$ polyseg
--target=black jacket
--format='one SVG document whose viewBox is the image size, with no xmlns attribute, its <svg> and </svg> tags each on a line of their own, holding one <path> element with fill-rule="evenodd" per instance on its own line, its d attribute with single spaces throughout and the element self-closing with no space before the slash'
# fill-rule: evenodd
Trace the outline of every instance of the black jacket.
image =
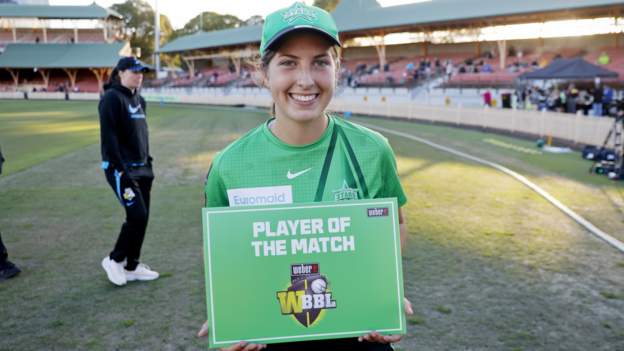
<svg viewBox="0 0 624 351">
<path fill-rule="evenodd" d="M 111 167 L 117 170 L 127 172 L 130 167 L 150 166 L 152 158 L 149 153 L 148 130 L 146 119 L 146 104 L 144 99 L 138 94 L 119 84 L 113 84 L 105 93 L 99 103 L 99 109 L 102 160 L 104 169 Z"/>
</svg>

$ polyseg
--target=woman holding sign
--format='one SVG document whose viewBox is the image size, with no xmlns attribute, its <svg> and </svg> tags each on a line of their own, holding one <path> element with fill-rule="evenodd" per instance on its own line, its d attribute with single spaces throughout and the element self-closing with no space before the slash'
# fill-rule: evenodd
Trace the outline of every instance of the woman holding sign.
<svg viewBox="0 0 624 351">
<path fill-rule="evenodd" d="M 394 155 L 386 139 L 378 133 L 325 113 L 335 91 L 339 68 L 339 51 L 340 43 L 337 28 L 330 14 L 321 9 L 299 2 L 268 15 L 264 23 L 260 49 L 261 59 L 258 70 L 262 84 L 270 91 L 273 99 L 272 118 L 224 149 L 213 161 L 207 177 L 205 189 L 207 207 L 247 206 L 254 204 L 280 204 L 396 197 L 400 207 L 407 201 L 399 181 Z M 392 350 L 391 343 L 400 341 L 401 335 L 383 335 L 373 332 L 357 338 L 338 339 L 264 345 L 241 342 L 223 350 L 237 351 L 268 350 Z M 399 209 L 399 221 L 401 225 L 401 242 L 404 243 L 406 231 L 402 213 Z M 207 323 L 197 335 L 207 336 Z M 411 306 L 406 301 L 405 310 L 411 314 Z"/>
</svg>

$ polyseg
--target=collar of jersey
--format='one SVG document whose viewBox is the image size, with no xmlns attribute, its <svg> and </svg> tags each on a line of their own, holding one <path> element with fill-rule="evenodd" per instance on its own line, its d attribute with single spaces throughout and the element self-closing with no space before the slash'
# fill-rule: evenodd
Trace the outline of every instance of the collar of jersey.
<svg viewBox="0 0 624 351">
<path fill-rule="evenodd" d="M 278 146 L 284 149 L 291 150 L 302 150 L 311 149 L 318 146 L 322 144 L 329 139 L 331 135 L 334 128 L 334 119 L 331 115 L 327 115 L 328 117 L 328 125 L 322 136 L 314 142 L 309 144 L 298 145 L 294 145 L 285 143 L 275 136 L 268 127 L 270 122 L 272 122 L 275 118 L 269 119 L 263 126 L 263 131 L 267 138 L 272 142 Z"/>
</svg>

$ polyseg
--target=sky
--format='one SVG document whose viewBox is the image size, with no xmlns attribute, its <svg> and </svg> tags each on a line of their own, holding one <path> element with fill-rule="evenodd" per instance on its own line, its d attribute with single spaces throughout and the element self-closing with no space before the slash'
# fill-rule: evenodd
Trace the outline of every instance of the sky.
<svg viewBox="0 0 624 351">
<path fill-rule="evenodd" d="M 280 8 L 288 6 L 295 0 L 147 0 L 153 7 L 156 1 L 158 1 L 158 5 L 161 13 L 167 16 L 175 29 L 181 28 L 192 18 L 204 11 L 210 11 L 222 14 L 229 14 L 234 15 L 243 20 L 245 20 L 254 15 L 260 15 L 264 17 L 268 14 Z M 94 0 L 49 0 L 50 5 L 90 5 Z M 377 0 L 383 6 L 390 6 L 408 3 L 420 2 L 423 0 Z M 101 6 L 108 7 L 116 3 L 121 3 L 126 0 L 95 0 Z M 305 0 L 306 3 L 311 4 L 314 0 Z"/>
</svg>

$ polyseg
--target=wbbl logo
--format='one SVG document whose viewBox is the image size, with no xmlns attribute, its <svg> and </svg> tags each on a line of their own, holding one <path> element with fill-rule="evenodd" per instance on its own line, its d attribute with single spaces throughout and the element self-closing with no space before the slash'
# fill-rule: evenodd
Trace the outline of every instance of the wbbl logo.
<svg viewBox="0 0 624 351">
<path fill-rule="evenodd" d="M 312 326 L 319 318 L 322 312 L 326 309 L 332 309 L 336 308 L 336 302 L 329 291 L 327 278 L 320 274 L 318 264 L 297 264 L 291 266 L 291 284 L 286 291 L 278 291 L 277 296 L 280 306 L 282 315 L 293 315 L 298 322 L 306 327 Z"/>
</svg>

